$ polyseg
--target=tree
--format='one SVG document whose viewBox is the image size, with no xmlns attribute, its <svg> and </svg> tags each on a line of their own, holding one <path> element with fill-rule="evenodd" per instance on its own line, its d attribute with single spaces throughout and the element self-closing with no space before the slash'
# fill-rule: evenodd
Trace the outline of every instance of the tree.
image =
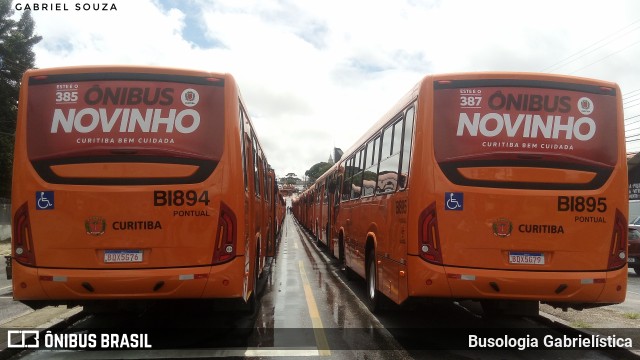
<svg viewBox="0 0 640 360">
<path fill-rule="evenodd" d="M 286 176 L 280 179 L 280 182 L 287 185 L 293 185 L 297 184 L 300 180 L 295 173 L 288 173 Z"/>
<path fill-rule="evenodd" d="M 43 38 L 34 34 L 35 24 L 29 11 L 23 12 L 19 20 L 11 19 L 14 13 L 11 0 L 0 0 L 0 129 L 0 198 L 9 198 L 11 194 L 11 181 L 13 154 L 13 148 L 20 83 L 22 76 L 26 70 L 35 66 L 35 55 L 31 48 Z"/>
<path fill-rule="evenodd" d="M 321 162 L 314 165 L 308 170 L 304 173 L 307 177 L 310 184 L 314 182 L 332 166 L 333 165 L 326 162 Z"/>
</svg>

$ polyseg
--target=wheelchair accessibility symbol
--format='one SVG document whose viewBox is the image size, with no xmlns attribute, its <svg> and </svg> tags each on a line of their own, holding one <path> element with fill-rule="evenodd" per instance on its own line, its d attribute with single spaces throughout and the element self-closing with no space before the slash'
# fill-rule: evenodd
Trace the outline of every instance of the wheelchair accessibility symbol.
<svg viewBox="0 0 640 360">
<path fill-rule="evenodd" d="M 53 210 L 54 208 L 54 192 L 52 191 L 40 191 L 36 192 L 36 209 L 39 210 Z"/>
<path fill-rule="evenodd" d="M 463 210 L 463 193 L 459 192 L 446 192 L 445 195 L 445 209 L 448 210 L 456 210 L 458 211 Z"/>
</svg>

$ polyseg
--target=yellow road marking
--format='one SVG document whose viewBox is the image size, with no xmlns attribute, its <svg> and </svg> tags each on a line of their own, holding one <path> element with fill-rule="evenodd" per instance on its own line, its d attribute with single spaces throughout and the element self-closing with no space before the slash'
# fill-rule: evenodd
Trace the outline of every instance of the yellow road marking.
<svg viewBox="0 0 640 360">
<path fill-rule="evenodd" d="M 330 356 L 331 354 L 328 343 L 318 309 L 305 271 L 303 261 L 299 261 L 299 266 L 304 290 L 309 312 L 314 330 L 314 334 L 316 339 L 316 343 L 319 349 L 320 356 Z"/>
</svg>

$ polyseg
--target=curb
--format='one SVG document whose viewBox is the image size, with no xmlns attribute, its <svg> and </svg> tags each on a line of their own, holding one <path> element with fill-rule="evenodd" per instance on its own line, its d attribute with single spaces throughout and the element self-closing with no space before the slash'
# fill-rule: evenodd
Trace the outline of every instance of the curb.
<svg viewBox="0 0 640 360">
<path fill-rule="evenodd" d="M 540 311 L 539 314 L 541 318 L 541 322 L 546 322 L 548 326 L 554 325 L 562 327 L 576 334 L 581 334 L 585 336 L 598 335 L 598 333 L 587 328 L 576 328 L 572 326 L 566 321 L 554 315 L 550 314 Z M 640 359 L 640 350 L 628 349 L 623 348 L 617 349 L 608 349 L 604 348 L 598 350 L 611 356 L 618 359 Z M 618 356 L 622 354 L 626 355 L 623 358 Z"/>
</svg>

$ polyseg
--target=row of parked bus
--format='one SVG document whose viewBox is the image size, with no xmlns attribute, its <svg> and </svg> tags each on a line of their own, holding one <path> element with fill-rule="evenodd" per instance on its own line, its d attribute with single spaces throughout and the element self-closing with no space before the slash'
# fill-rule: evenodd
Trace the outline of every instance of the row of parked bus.
<svg viewBox="0 0 640 360">
<path fill-rule="evenodd" d="M 627 274 L 627 176 L 623 116 L 620 91 L 616 84 L 580 78 L 540 74 L 486 73 L 426 76 L 401 99 L 294 202 L 293 211 L 300 224 L 307 228 L 345 267 L 349 274 L 356 274 L 366 280 L 368 307 L 377 311 L 382 296 L 400 305 L 411 297 L 479 300 L 488 312 L 537 313 L 540 302 L 579 309 L 625 301 Z"/>
<path fill-rule="evenodd" d="M 410 298 L 477 299 L 489 310 L 537 311 L 539 301 L 578 308 L 623 302 L 627 290 L 627 177 L 621 91 L 615 83 L 543 74 L 503 73 L 427 75 L 403 97 L 293 203 L 293 214 L 349 271 L 367 280 L 368 307 L 376 311 L 383 296 L 400 305 Z M 31 70 L 24 75 L 20 96 L 13 177 L 13 237 L 11 261 L 14 298 L 31 305 L 108 303 L 113 300 L 200 299 L 236 299 L 251 308 L 256 306 L 256 286 L 275 250 L 284 208 L 275 179 L 232 75 L 162 68 L 128 67 L 83 67 Z"/>
</svg>

